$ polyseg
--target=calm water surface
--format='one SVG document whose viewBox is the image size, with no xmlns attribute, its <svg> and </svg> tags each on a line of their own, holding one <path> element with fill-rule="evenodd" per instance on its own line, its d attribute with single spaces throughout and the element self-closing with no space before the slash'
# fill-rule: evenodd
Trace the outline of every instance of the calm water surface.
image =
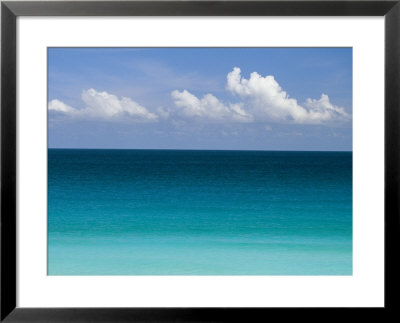
<svg viewBox="0 0 400 323">
<path fill-rule="evenodd" d="M 352 275 L 352 152 L 296 152 L 228 151 L 146 150 L 77 150 L 49 149 L 48 154 L 48 274 L 53 275 Z"/>
</svg>

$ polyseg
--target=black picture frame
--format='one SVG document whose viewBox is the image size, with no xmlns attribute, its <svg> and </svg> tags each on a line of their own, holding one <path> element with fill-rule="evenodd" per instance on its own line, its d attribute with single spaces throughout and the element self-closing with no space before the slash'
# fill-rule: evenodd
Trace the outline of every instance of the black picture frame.
<svg viewBox="0 0 400 323">
<path fill-rule="evenodd" d="M 399 289 L 400 221 L 399 213 L 400 143 L 400 1 L 267 1 L 93 1 L 63 2 L 51 1 L 41 2 L 5 1 L 1 3 L 1 239 L 0 322 L 11 322 L 223 322 L 251 322 L 271 319 L 271 314 L 279 314 L 280 318 L 291 317 L 296 319 L 321 320 L 321 315 L 335 319 L 344 319 L 342 315 L 355 314 L 365 316 L 372 319 L 382 320 L 384 316 L 396 314 L 400 304 L 398 294 Z M 17 292 L 16 279 L 16 184 L 16 133 L 16 20 L 18 16 L 385 16 L 385 22 L 385 270 L 385 308 L 22 308 L 16 307 Z"/>
</svg>

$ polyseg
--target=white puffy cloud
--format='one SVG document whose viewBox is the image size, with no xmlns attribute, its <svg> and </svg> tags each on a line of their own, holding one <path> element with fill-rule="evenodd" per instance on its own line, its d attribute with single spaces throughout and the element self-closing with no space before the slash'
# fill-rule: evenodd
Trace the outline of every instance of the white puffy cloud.
<svg viewBox="0 0 400 323">
<path fill-rule="evenodd" d="M 330 122 L 344 121 L 350 119 L 350 117 L 343 108 L 335 106 L 331 104 L 327 95 L 323 93 L 319 100 L 307 99 L 304 106 L 298 104 L 297 100 L 290 97 L 281 87 L 272 75 L 263 77 L 256 72 L 251 73 L 249 79 L 242 78 L 240 68 L 234 67 L 233 71 L 228 74 L 226 88 L 233 94 L 238 96 L 245 101 L 248 112 L 254 116 L 256 120 L 261 121 L 289 122 L 303 124 L 318 124 Z"/>
<path fill-rule="evenodd" d="M 74 108 L 56 99 L 49 102 L 48 109 L 50 110 L 59 112 L 69 116 L 86 119 L 120 120 L 124 118 L 128 118 L 137 121 L 156 121 L 159 117 L 155 114 L 150 112 L 144 107 L 129 98 L 125 97 L 119 98 L 115 95 L 104 92 L 99 92 L 93 89 L 83 90 L 81 97 L 87 107 L 80 109 Z"/>
<path fill-rule="evenodd" d="M 330 101 L 328 95 L 322 94 L 319 100 L 314 99 L 310 99 L 310 98 L 306 100 L 305 105 L 309 110 L 308 112 L 308 116 L 310 120 L 318 120 L 322 122 L 324 121 L 337 120 L 345 120 L 351 117 L 345 112 L 344 108 L 333 105 Z"/>
<path fill-rule="evenodd" d="M 242 104 L 230 104 L 226 105 L 211 94 L 206 94 L 200 99 L 186 90 L 181 91 L 175 90 L 171 94 L 175 104 L 179 109 L 175 112 L 184 117 L 189 118 L 198 118 L 206 119 L 210 121 L 220 121 L 243 122 L 247 122 L 252 121 L 252 116 L 243 109 Z"/>
<path fill-rule="evenodd" d="M 220 122 L 231 123 L 241 123 L 258 122 L 265 123 L 324 124 L 343 122 L 351 119 L 350 115 L 341 107 L 333 105 L 327 94 L 322 94 L 319 99 L 307 99 L 303 104 L 299 104 L 297 100 L 290 97 L 281 87 L 272 75 L 262 76 L 256 72 L 251 73 L 248 79 L 242 77 L 240 68 L 234 67 L 232 71 L 227 74 L 226 88 L 230 93 L 239 98 L 239 102 L 235 103 L 223 102 L 209 92 L 200 98 L 186 90 L 181 91 L 175 90 L 170 93 L 174 103 L 174 108 L 157 107 L 153 112 L 129 98 L 125 97 L 120 98 L 115 95 L 105 92 L 99 92 L 93 89 L 83 91 L 81 97 L 86 107 L 79 109 L 68 105 L 57 99 L 50 101 L 48 105 L 49 110 L 75 118 L 86 119 L 97 119 L 111 121 L 118 121 L 131 120 L 139 122 L 145 122 L 160 121 L 169 122 L 173 125 L 192 120 L 198 120 L 202 122 L 216 123 Z"/>
<path fill-rule="evenodd" d="M 63 102 L 56 99 L 55 99 L 49 102 L 48 109 L 54 111 L 61 112 L 67 114 L 73 114 L 77 111 L 76 109 L 69 106 L 64 103 Z"/>
</svg>

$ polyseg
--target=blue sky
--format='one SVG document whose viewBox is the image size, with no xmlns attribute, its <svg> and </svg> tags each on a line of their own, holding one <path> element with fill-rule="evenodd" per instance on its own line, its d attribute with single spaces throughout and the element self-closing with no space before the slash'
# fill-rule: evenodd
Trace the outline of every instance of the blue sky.
<svg viewBox="0 0 400 323">
<path fill-rule="evenodd" d="M 352 150 L 352 48 L 48 48 L 48 98 L 49 148 L 117 148 L 140 149 L 219 149 L 290 150 Z"/>
</svg>

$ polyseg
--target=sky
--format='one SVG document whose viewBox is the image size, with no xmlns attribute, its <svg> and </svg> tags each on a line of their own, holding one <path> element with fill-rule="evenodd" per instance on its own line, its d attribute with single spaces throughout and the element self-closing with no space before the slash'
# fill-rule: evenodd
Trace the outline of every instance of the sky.
<svg viewBox="0 0 400 323">
<path fill-rule="evenodd" d="M 48 148 L 171 149 L 189 149 L 347 151 L 352 151 L 352 48 L 48 48 Z"/>
</svg>

